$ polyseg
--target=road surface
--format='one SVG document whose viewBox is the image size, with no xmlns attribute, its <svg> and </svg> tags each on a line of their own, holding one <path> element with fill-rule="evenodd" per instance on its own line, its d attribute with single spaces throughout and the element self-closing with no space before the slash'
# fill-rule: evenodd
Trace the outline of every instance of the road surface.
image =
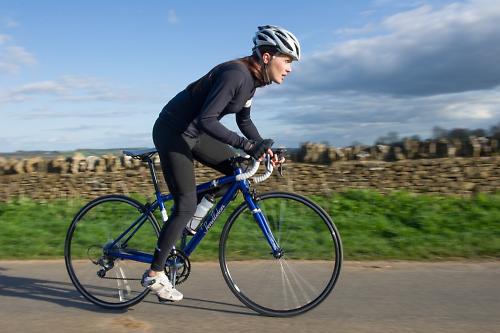
<svg viewBox="0 0 500 333">
<path fill-rule="evenodd" d="M 303 315 L 290 318 L 272 318 L 260 316 L 245 307 L 231 294 L 224 281 L 217 263 L 192 263 L 192 275 L 180 288 L 186 297 L 182 302 L 174 304 L 159 304 L 154 296 L 149 296 L 142 302 L 132 308 L 122 311 L 104 310 L 89 303 L 79 295 L 69 280 L 62 260 L 45 261 L 0 261 L 0 332 L 52 332 L 220 332 L 365 332 L 432 332 L 500 332 L 500 262 L 458 262 L 424 263 L 398 262 L 349 262 L 345 263 L 337 286 L 327 300 L 318 307 Z"/>
</svg>

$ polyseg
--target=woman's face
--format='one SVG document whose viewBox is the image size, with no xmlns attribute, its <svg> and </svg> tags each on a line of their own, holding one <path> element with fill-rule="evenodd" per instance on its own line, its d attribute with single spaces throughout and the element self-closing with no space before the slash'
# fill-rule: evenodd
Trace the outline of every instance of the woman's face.
<svg viewBox="0 0 500 333">
<path fill-rule="evenodd" d="M 277 84 L 281 84 L 286 76 L 291 72 L 291 64 L 293 60 L 290 56 L 285 55 L 281 54 L 276 54 L 272 57 L 269 53 L 265 53 L 263 57 L 265 63 L 268 64 L 268 71 L 269 79 Z"/>
</svg>

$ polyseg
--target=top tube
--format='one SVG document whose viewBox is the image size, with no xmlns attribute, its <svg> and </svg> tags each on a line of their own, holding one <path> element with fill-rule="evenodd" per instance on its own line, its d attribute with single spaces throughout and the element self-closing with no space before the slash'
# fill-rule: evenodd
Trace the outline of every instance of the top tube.
<svg viewBox="0 0 500 333">
<path fill-rule="evenodd" d="M 223 185 L 236 182 L 236 176 L 242 173 L 241 168 L 237 167 L 239 168 L 235 168 L 235 175 L 228 176 L 224 176 L 198 185 L 196 187 L 197 193 L 204 192 L 214 188 L 219 187 Z M 163 202 L 164 201 L 172 200 L 173 198 L 172 194 L 161 194 L 160 198 Z"/>
</svg>

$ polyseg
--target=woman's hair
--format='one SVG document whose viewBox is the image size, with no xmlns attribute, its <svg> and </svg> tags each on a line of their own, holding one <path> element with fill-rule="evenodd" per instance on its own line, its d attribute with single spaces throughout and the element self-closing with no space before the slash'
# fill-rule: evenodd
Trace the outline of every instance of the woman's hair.
<svg viewBox="0 0 500 333">
<path fill-rule="evenodd" d="M 263 77 L 262 68 L 261 62 L 256 52 L 251 55 L 235 60 L 240 62 L 247 66 L 253 77 L 258 81 L 260 86 L 267 85 Z M 272 47 L 259 47 L 260 54 L 269 53 L 272 55 L 276 54 L 277 52 L 276 48 Z"/>
</svg>

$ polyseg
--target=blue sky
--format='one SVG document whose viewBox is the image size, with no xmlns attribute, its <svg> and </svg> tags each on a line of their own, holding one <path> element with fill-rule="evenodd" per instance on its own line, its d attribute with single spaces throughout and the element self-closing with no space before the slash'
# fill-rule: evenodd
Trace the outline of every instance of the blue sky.
<svg viewBox="0 0 500 333">
<path fill-rule="evenodd" d="M 253 35 L 258 25 L 271 24 L 284 26 L 301 40 L 303 59 L 294 65 L 292 73 L 283 84 L 259 89 L 252 105 L 252 117 L 263 136 L 273 138 L 279 145 L 294 147 L 305 141 L 326 141 L 335 146 L 345 146 L 355 141 L 369 144 L 392 130 L 403 136 L 419 135 L 424 138 L 429 137 L 433 126 L 477 128 L 487 128 L 500 123 L 500 0 L 444 1 L 395 1 L 391 0 L 271 2 L 267 1 L 238 2 L 232 1 L 41 1 L 3 0 L 0 4 L 0 152 L 23 150 L 66 150 L 85 148 L 151 147 L 151 127 L 164 104 L 178 92 L 218 63 L 249 54 Z M 233 116 L 226 116 L 222 123 L 237 131 Z"/>
</svg>

